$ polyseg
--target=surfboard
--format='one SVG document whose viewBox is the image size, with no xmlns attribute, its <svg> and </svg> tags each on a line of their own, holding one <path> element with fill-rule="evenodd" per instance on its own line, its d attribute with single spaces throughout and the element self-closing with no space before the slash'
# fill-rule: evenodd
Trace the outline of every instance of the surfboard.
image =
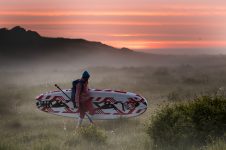
<svg viewBox="0 0 226 150">
<path fill-rule="evenodd" d="M 107 119 L 111 119 L 126 118 L 138 116 L 144 113 L 147 109 L 147 100 L 143 97 L 138 94 L 137 94 L 130 92 L 119 91 L 115 90 L 111 90 L 105 89 L 106 90 L 93 89 L 89 89 L 89 95 L 88 99 L 92 101 L 94 109 L 94 114 L 91 119 L 99 119 L 103 120 Z M 72 101 L 67 97 L 71 97 L 71 89 L 66 89 L 62 91 L 65 93 L 63 93 L 60 91 L 51 91 L 40 95 L 36 97 L 36 105 L 39 110 L 52 114 L 68 117 L 78 118 L 79 116 L 79 112 L 78 108 L 74 108 Z"/>
</svg>

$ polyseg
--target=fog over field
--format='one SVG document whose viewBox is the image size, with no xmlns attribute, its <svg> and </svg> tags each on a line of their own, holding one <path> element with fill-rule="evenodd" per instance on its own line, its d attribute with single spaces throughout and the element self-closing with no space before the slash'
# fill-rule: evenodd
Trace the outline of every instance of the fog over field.
<svg viewBox="0 0 226 150">
<path fill-rule="evenodd" d="M 109 60 L 110 56 L 106 54 L 107 59 L 102 59 L 103 56 L 96 56 L 92 55 L 71 60 L 66 61 L 60 59 L 60 56 L 54 56 L 48 63 L 48 59 L 32 61 L 28 60 L 4 62 L 1 66 L 0 74 L 1 90 L 0 89 L 1 101 L 0 114 L 1 124 L 0 133 L 2 138 L 0 145 L 0 149 L 91 149 L 94 145 L 96 149 L 148 149 L 153 149 L 152 141 L 146 132 L 146 127 L 150 119 L 160 107 L 159 105 L 164 105 L 167 103 L 174 103 L 193 100 L 195 97 L 203 95 L 213 95 L 220 92 L 226 95 L 226 61 L 225 56 L 221 55 L 215 56 L 167 56 L 155 55 L 146 56 L 142 54 L 143 60 L 140 58 L 126 61 L 122 58 L 114 57 Z M 96 121 L 97 128 L 106 135 L 106 140 L 104 144 L 82 138 L 78 135 L 75 129 L 76 124 L 75 120 L 45 113 L 38 110 L 35 105 L 35 97 L 41 93 L 48 91 L 55 90 L 54 84 L 57 83 L 64 89 L 71 88 L 71 81 L 80 77 L 83 70 L 88 70 L 91 75 L 89 84 L 90 88 L 107 89 L 114 89 L 134 92 L 143 95 L 148 101 L 148 110 L 142 115 L 136 118 L 107 121 Z M 225 147 L 225 142 L 219 142 L 219 145 Z M 84 126 L 88 126 L 88 121 L 85 121 Z"/>
</svg>

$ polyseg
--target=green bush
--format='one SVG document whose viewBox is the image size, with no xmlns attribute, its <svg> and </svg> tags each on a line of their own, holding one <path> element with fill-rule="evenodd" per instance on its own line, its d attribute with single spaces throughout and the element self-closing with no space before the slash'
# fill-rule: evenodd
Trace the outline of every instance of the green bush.
<svg viewBox="0 0 226 150">
<path fill-rule="evenodd" d="M 207 96 L 202 97 L 198 98 L 191 102 L 185 103 L 176 104 L 171 106 L 169 105 L 162 107 L 152 119 L 147 131 L 150 136 L 153 140 L 155 146 L 170 149 L 189 149 L 193 146 L 202 146 L 215 139 L 223 136 L 226 131 L 226 98 L 222 97 L 214 97 L 214 98 Z"/>
<path fill-rule="evenodd" d="M 225 150 L 226 148 L 226 137 L 219 139 L 208 145 L 207 145 L 205 150 Z"/>
<path fill-rule="evenodd" d="M 107 143 L 106 142 L 107 137 L 104 131 L 99 129 L 95 126 L 93 125 L 91 125 L 87 127 L 83 127 L 79 128 L 78 132 L 78 136 L 79 136 L 84 139 L 91 142 L 103 143 Z"/>
</svg>

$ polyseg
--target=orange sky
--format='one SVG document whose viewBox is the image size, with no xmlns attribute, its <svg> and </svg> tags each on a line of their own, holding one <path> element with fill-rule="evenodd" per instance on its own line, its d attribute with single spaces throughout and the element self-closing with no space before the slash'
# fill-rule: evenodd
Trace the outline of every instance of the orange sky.
<svg viewBox="0 0 226 150">
<path fill-rule="evenodd" d="M 55 37 L 82 38 L 93 41 L 99 41 L 119 48 L 126 47 L 137 50 L 148 51 L 152 52 L 152 49 L 174 49 L 185 48 L 187 49 L 204 48 L 225 49 L 220 51 L 226 54 L 226 1 L 220 0 L 216 1 L 208 0 L 181 0 L 109 0 L 24 0 L 0 0 L 0 27 L 5 27 L 10 28 L 19 25 L 28 29 L 38 31 L 41 35 Z"/>
</svg>

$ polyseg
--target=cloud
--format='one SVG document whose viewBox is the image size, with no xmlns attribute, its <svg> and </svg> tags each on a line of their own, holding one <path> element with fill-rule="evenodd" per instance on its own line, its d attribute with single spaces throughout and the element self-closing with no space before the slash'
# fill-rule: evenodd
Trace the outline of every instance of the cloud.
<svg viewBox="0 0 226 150">
<path fill-rule="evenodd" d="M 108 44 L 118 47 L 126 47 L 138 49 L 149 48 L 169 48 L 212 47 L 226 47 L 225 43 L 226 37 L 226 1 L 212 1 L 208 0 L 202 1 L 189 0 L 189 1 L 174 0 L 170 1 L 166 0 L 153 1 L 143 0 L 138 1 L 132 0 L 110 0 L 106 1 L 102 0 L 86 0 L 82 1 L 74 0 L 67 0 L 63 1 L 59 0 L 33 0 L 35 1 L 25 0 L 20 1 L 12 0 L 2 0 L 0 3 L 0 25 L 7 27 L 12 27 L 16 25 L 21 25 L 27 28 L 37 31 L 46 36 L 78 38 L 84 38 L 90 40 L 106 42 Z"/>
</svg>

